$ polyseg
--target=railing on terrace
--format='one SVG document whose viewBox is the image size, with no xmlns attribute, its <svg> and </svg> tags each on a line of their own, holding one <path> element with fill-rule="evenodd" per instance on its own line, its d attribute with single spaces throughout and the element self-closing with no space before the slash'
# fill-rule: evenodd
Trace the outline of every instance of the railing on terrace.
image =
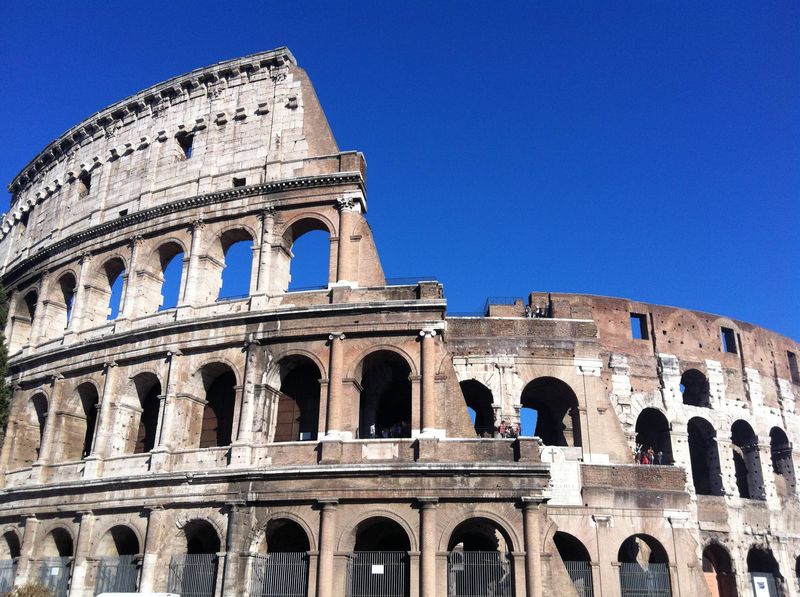
<svg viewBox="0 0 800 597">
<path fill-rule="evenodd" d="M 278 552 L 268 554 L 264 556 L 259 555 L 254 557 L 250 590 L 250 597 L 305 597 L 307 593 L 309 559 L 308 552 Z"/>
<path fill-rule="evenodd" d="M 234 301 L 249 298 L 250 294 L 246 292 L 246 294 L 233 295 L 221 297 L 218 297 L 215 302 L 219 303 L 222 302 Z"/>
<path fill-rule="evenodd" d="M 328 288 L 328 284 L 320 284 L 314 285 L 300 287 L 296 287 L 290 286 L 287 291 L 287 293 L 304 292 L 312 291 L 325 290 Z"/>
</svg>

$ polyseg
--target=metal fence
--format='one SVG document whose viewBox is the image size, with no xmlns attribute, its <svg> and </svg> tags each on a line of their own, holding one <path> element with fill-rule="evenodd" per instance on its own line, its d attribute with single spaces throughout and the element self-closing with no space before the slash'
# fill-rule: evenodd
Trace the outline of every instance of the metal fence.
<svg viewBox="0 0 800 597">
<path fill-rule="evenodd" d="M 218 561 L 217 554 L 186 554 L 172 556 L 169 566 L 168 592 L 177 593 L 184 597 L 214 597 Z"/>
<path fill-rule="evenodd" d="M 771 597 L 778 597 L 778 593 L 774 577 L 771 573 L 754 573 L 750 575 L 753 589 L 755 595 L 762 595 L 766 592 Z"/>
<path fill-rule="evenodd" d="M 564 561 L 568 573 L 572 581 L 574 587 L 577 593 L 578 597 L 593 597 L 593 593 L 592 570 L 590 562 L 584 561 Z"/>
<path fill-rule="evenodd" d="M 56 557 L 43 559 L 41 562 L 38 581 L 51 592 L 52 597 L 66 597 L 68 592 L 70 578 L 72 557 Z"/>
<path fill-rule="evenodd" d="M 620 584 L 622 597 L 671 597 L 671 593 L 669 576 L 668 565 L 663 563 L 648 563 L 646 569 L 637 563 L 620 563 Z"/>
<path fill-rule="evenodd" d="M 309 558 L 307 552 L 280 552 L 254 557 L 250 587 L 250 597 L 305 597 L 307 593 Z"/>
<path fill-rule="evenodd" d="M 11 559 L 6 560 L 0 560 L 0 595 L 9 592 L 13 587 L 13 583 L 15 575 L 16 565 L 15 560 Z"/>
<path fill-rule="evenodd" d="M 137 557 L 133 555 L 124 555 L 116 557 L 102 557 L 99 562 L 95 590 L 95 594 L 107 592 L 136 592 L 139 569 Z"/>
<path fill-rule="evenodd" d="M 514 597 L 514 586 L 513 563 L 507 554 L 496 551 L 452 551 L 448 557 L 448 597 Z"/>
<path fill-rule="evenodd" d="M 409 593 L 409 575 L 408 556 L 407 552 L 395 551 L 364 551 L 351 553 L 348 565 L 348 584 L 347 597 L 407 597 Z"/>
</svg>

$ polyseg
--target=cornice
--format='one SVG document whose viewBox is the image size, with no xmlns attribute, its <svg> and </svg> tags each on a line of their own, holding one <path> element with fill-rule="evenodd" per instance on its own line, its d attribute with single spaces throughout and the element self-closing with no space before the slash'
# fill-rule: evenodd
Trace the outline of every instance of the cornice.
<svg viewBox="0 0 800 597">
<path fill-rule="evenodd" d="M 273 194 L 298 189 L 338 186 L 344 184 L 359 184 L 363 191 L 363 179 L 360 172 L 342 172 L 329 174 L 296 178 L 228 189 L 221 191 L 191 197 L 160 205 L 102 223 L 69 236 L 46 247 L 17 264 L 2 275 L 2 282 L 7 287 L 11 286 L 22 274 L 52 255 L 57 254 L 91 239 L 97 238 L 109 233 L 124 229 L 131 225 L 143 222 L 188 209 L 210 205 L 247 197 Z"/>
</svg>

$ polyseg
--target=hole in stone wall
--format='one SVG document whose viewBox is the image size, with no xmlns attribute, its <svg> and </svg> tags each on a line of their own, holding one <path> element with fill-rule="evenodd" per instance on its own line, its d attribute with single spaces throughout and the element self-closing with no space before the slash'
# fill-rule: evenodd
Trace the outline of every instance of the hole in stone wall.
<svg viewBox="0 0 800 597">
<path fill-rule="evenodd" d="M 800 384 L 800 369 L 798 369 L 798 364 L 797 355 L 791 351 L 787 351 L 787 357 L 789 365 L 790 375 L 792 383 L 796 384 Z"/>
<path fill-rule="evenodd" d="M 193 151 L 193 147 L 194 135 L 187 133 L 184 133 L 176 135 L 176 139 L 184 155 L 184 158 L 188 160 L 192 157 Z"/>
<path fill-rule="evenodd" d="M 738 352 L 735 333 L 733 329 L 722 327 L 721 329 L 722 347 L 724 352 L 728 353 L 737 354 Z"/>
<path fill-rule="evenodd" d="M 630 322 L 632 338 L 637 339 L 645 340 L 649 339 L 647 327 L 647 315 L 634 313 L 630 313 Z"/>
<path fill-rule="evenodd" d="M 246 186 L 246 178 L 240 178 L 234 177 L 232 181 L 233 185 L 233 187 L 242 187 Z"/>
</svg>

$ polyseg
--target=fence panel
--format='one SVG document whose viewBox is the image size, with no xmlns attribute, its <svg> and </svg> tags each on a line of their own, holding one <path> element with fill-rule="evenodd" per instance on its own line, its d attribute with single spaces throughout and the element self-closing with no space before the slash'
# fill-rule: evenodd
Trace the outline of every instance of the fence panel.
<svg viewBox="0 0 800 597">
<path fill-rule="evenodd" d="M 186 554 L 172 556 L 169 567 L 168 592 L 177 593 L 184 597 L 214 597 L 218 561 L 217 554 Z"/>
<path fill-rule="evenodd" d="M 309 558 L 307 552 L 279 552 L 254 557 L 250 587 L 250 597 L 306 597 L 307 593 Z"/>
<path fill-rule="evenodd" d="M 774 575 L 770 573 L 753 573 L 750 575 L 754 593 L 758 597 L 767 594 L 771 597 L 778 597 L 778 593 L 775 582 Z"/>
<path fill-rule="evenodd" d="M 0 560 L 0 595 L 10 591 L 13 587 L 13 583 L 15 575 L 15 571 L 16 565 L 14 560 L 10 559 L 6 560 Z"/>
<path fill-rule="evenodd" d="M 39 583 L 45 586 L 52 593 L 52 597 L 66 597 L 68 592 L 71 569 L 71 564 L 72 558 L 69 557 L 43 558 L 39 571 Z"/>
<path fill-rule="evenodd" d="M 390 551 L 374 552 L 364 551 L 352 553 L 348 564 L 348 597 L 407 597 L 409 593 L 408 568 L 408 552 Z"/>
<path fill-rule="evenodd" d="M 620 563 L 620 584 L 622 597 L 671 597 L 669 573 L 667 564 L 659 563 L 649 563 L 645 569 L 637 563 Z"/>
<path fill-rule="evenodd" d="M 565 561 L 564 563 L 577 593 L 579 597 L 593 597 L 592 571 L 591 564 L 585 561 Z"/>
<path fill-rule="evenodd" d="M 453 597 L 514 597 L 514 583 L 513 564 L 511 560 L 506 554 L 495 551 L 454 551 L 448 555 L 448 596 Z"/>
<path fill-rule="evenodd" d="M 102 557 L 99 562 L 95 590 L 95 594 L 107 592 L 136 592 L 137 588 L 138 572 L 138 568 L 136 556 L 130 555 L 125 555 L 116 557 Z"/>
</svg>

